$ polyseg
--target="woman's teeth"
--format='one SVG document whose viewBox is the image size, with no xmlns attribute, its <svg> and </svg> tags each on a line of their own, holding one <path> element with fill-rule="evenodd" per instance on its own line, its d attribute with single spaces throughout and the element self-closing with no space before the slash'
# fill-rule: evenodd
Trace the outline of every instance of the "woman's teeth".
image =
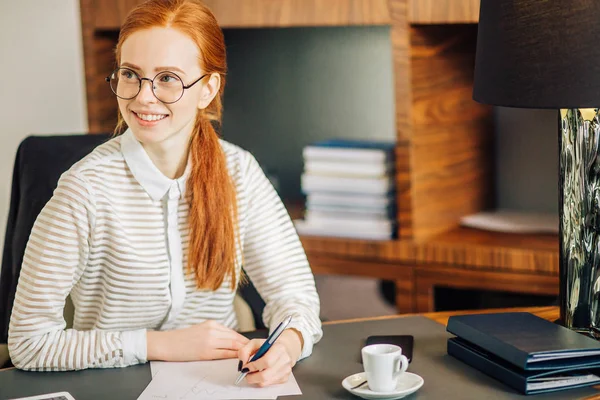
<svg viewBox="0 0 600 400">
<path fill-rule="evenodd" d="M 136 113 L 137 116 L 141 119 L 147 121 L 154 121 L 163 119 L 168 115 L 156 114 L 142 114 Z"/>
</svg>

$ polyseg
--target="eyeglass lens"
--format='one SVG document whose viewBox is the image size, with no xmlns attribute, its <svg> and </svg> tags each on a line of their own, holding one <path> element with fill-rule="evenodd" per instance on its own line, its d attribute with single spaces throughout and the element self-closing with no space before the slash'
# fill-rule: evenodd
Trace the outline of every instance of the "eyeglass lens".
<svg viewBox="0 0 600 400">
<path fill-rule="evenodd" d="M 177 101 L 182 97 L 184 90 L 184 84 L 178 76 L 170 72 L 160 72 L 152 81 L 152 90 L 157 99 L 165 103 L 171 103 Z M 134 71 L 126 68 L 119 68 L 112 73 L 110 77 L 110 86 L 113 92 L 119 97 L 123 99 L 131 99 L 137 96 L 141 89 L 141 79 Z"/>
</svg>

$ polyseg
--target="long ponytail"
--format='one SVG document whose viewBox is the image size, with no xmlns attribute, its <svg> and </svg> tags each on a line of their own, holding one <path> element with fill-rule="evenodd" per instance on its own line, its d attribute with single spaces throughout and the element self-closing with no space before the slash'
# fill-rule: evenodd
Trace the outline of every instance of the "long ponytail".
<svg viewBox="0 0 600 400">
<path fill-rule="evenodd" d="M 189 248 L 193 250 L 188 258 L 188 272 L 195 274 L 196 282 L 203 282 L 202 287 L 214 289 L 219 288 L 228 274 L 232 276 L 232 284 L 235 284 L 235 269 L 230 268 L 235 265 L 235 241 L 237 226 L 233 221 L 237 221 L 237 209 L 234 185 L 228 172 L 225 156 L 219 142 L 218 137 L 211 123 L 207 118 L 199 117 L 197 123 L 198 133 L 193 135 L 190 147 L 191 161 L 193 166 L 188 183 L 190 238 Z"/>
</svg>

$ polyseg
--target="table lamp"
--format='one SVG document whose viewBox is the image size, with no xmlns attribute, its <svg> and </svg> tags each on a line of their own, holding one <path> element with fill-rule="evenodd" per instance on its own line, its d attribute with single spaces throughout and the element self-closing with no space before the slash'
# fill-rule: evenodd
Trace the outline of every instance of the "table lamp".
<svg viewBox="0 0 600 400">
<path fill-rule="evenodd" d="M 559 193 L 560 245 L 559 282 L 560 322 L 568 328 L 600 338 L 600 160 L 598 153 L 600 134 L 600 117 L 598 113 L 600 105 L 600 0 L 481 0 L 477 42 L 473 97 L 478 102 L 501 106 L 524 108 L 545 108 L 557 110 L 559 147 Z"/>
</svg>

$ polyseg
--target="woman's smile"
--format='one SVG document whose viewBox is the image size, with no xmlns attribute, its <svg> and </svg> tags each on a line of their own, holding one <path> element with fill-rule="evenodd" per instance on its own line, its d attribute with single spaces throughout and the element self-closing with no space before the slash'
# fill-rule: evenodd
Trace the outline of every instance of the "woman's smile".
<svg viewBox="0 0 600 400">
<path fill-rule="evenodd" d="M 132 111 L 132 113 L 135 117 L 138 124 L 144 127 L 152 127 L 158 124 L 169 116 L 168 114 L 140 113 Z"/>
</svg>

